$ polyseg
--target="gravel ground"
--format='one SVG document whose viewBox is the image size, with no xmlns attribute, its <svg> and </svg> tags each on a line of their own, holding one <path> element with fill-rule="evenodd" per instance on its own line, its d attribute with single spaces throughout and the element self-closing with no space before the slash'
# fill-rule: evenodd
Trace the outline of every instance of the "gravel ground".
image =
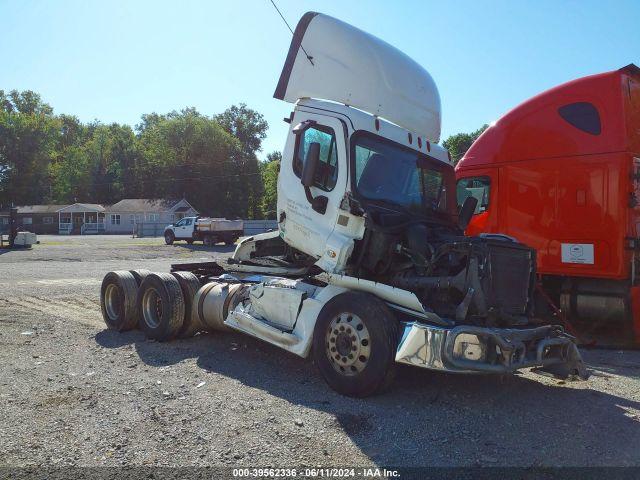
<svg viewBox="0 0 640 480">
<path fill-rule="evenodd" d="M 125 465 L 342 466 L 603 466 L 640 465 L 640 352 L 605 350 L 582 351 L 593 375 L 587 382 L 564 382 L 527 372 L 514 377 L 444 375 L 409 367 L 400 368 L 398 378 L 390 392 L 363 400 L 342 397 L 327 388 L 310 362 L 240 334 L 208 334 L 164 344 L 146 340 L 140 332 L 117 333 L 105 330 L 99 310 L 99 290 L 102 277 L 110 270 L 140 268 L 167 272 L 171 262 L 206 260 L 230 254 L 229 247 L 165 246 L 160 239 L 133 239 L 121 236 L 73 237 L 41 236 L 41 244 L 28 251 L 0 251 L 0 466 L 44 465 L 113 466 Z"/>
</svg>

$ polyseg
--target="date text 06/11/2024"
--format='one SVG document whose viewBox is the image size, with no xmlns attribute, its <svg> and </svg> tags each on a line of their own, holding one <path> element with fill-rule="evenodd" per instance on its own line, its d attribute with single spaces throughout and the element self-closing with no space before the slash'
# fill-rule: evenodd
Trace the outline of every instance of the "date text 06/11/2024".
<svg viewBox="0 0 640 480">
<path fill-rule="evenodd" d="M 400 477 L 400 473 L 396 470 L 382 468 L 325 468 L 318 467 L 301 469 L 291 468 L 233 468 L 233 477 L 240 478 L 244 477 L 251 478 L 357 478 L 396 478 Z"/>
</svg>

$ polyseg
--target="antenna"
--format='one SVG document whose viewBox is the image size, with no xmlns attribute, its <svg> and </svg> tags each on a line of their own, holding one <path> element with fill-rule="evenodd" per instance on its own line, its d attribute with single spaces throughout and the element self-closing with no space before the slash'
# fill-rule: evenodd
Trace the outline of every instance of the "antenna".
<svg viewBox="0 0 640 480">
<path fill-rule="evenodd" d="M 275 3 L 274 0 L 270 0 L 272 4 L 288 28 L 292 35 L 295 35 L 294 32 L 285 18 Z M 302 45 L 301 43 L 300 46 L 307 58 L 310 62 L 312 66 L 316 66 L 313 62 L 313 57 L 308 54 Z"/>
</svg>

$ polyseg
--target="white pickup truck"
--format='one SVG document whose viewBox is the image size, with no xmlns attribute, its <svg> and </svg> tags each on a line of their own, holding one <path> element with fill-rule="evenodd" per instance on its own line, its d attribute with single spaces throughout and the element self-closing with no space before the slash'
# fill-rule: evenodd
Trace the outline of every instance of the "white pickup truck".
<svg viewBox="0 0 640 480">
<path fill-rule="evenodd" d="M 195 241 L 202 241 L 205 245 L 210 246 L 220 242 L 230 245 L 234 244 L 243 233 L 244 224 L 242 220 L 229 220 L 222 218 L 185 217 L 177 222 L 166 227 L 164 232 L 164 236 L 166 244 L 170 245 L 176 240 L 184 240 L 191 245 Z"/>
</svg>

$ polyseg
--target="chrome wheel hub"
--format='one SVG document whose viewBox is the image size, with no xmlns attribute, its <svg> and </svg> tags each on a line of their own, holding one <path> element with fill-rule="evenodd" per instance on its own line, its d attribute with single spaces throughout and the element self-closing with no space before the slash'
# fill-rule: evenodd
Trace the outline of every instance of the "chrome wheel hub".
<svg viewBox="0 0 640 480">
<path fill-rule="evenodd" d="M 142 300 L 143 312 L 143 317 L 146 324 L 151 328 L 157 328 L 160 323 L 163 307 L 161 298 L 157 291 L 153 288 L 148 288 L 145 292 Z"/>
<path fill-rule="evenodd" d="M 333 318 L 327 330 L 326 337 L 326 353 L 334 369 L 342 375 L 349 376 L 355 375 L 363 371 L 366 366 L 369 359 L 371 348 L 370 335 L 365 325 L 357 315 L 345 312 Z"/>
<path fill-rule="evenodd" d="M 121 306 L 122 306 L 121 297 L 118 287 L 115 284 L 109 283 L 105 291 L 105 308 L 107 315 L 111 321 L 115 322 L 117 320 L 118 316 L 122 309 Z"/>
</svg>

